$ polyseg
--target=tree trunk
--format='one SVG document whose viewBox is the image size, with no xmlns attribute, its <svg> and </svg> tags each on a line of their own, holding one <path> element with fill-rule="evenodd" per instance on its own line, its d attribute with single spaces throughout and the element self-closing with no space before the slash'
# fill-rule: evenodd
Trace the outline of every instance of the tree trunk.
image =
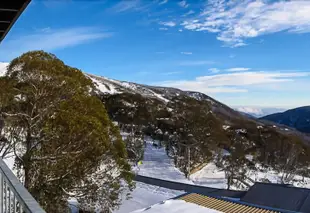
<svg viewBox="0 0 310 213">
<path fill-rule="evenodd" d="M 30 163 L 31 153 L 30 155 L 31 147 L 31 135 L 30 131 L 28 131 L 26 139 L 26 152 L 23 157 L 23 161 L 22 163 L 24 171 L 24 184 L 25 188 L 29 190 L 30 188 L 30 167 L 31 161 Z"/>
</svg>

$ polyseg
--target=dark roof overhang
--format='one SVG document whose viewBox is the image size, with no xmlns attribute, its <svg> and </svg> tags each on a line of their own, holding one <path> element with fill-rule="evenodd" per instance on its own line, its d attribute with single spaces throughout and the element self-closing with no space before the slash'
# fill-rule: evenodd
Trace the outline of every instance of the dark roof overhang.
<svg viewBox="0 0 310 213">
<path fill-rule="evenodd" d="M 1 0 L 0 3 L 0 42 L 2 41 L 7 34 L 18 18 L 30 2 L 32 0 Z"/>
</svg>

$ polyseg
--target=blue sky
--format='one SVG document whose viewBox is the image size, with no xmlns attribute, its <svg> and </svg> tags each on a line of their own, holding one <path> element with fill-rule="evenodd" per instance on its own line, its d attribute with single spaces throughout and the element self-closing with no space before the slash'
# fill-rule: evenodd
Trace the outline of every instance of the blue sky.
<svg viewBox="0 0 310 213">
<path fill-rule="evenodd" d="M 54 53 L 66 63 L 89 73 L 105 76 L 111 78 L 147 84 L 176 87 L 182 89 L 203 92 L 231 106 L 297 107 L 310 104 L 310 1 L 295 1 L 209 0 L 180 1 L 174 0 L 132 0 L 118 1 L 92 0 L 88 1 L 76 0 L 37 0 L 33 0 L 0 45 L 0 62 L 8 62 L 25 51 L 41 49 Z"/>
</svg>

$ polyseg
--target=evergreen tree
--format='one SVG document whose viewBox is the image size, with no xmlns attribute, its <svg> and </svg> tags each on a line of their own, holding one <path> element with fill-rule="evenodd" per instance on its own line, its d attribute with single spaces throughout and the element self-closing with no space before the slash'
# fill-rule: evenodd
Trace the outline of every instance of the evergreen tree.
<svg viewBox="0 0 310 213">
<path fill-rule="evenodd" d="M 126 137 L 125 142 L 129 160 L 130 160 L 135 163 L 139 162 L 138 161 L 143 159 L 144 151 L 144 138 L 143 133 L 141 129 L 142 128 L 137 125 L 133 125 L 133 124 L 129 126 L 129 130 L 131 130 Z"/>
<path fill-rule="evenodd" d="M 15 162 L 19 175 L 25 186 L 46 210 L 52 213 L 63 212 L 67 205 L 67 198 L 72 197 L 77 198 L 81 205 L 94 204 L 103 211 L 108 212 L 118 205 L 120 200 L 120 193 L 128 187 L 132 188 L 132 176 L 127 159 L 126 149 L 117 127 L 111 122 L 101 101 L 91 94 L 94 88 L 91 80 L 85 77 L 81 71 L 66 65 L 54 55 L 40 51 L 33 51 L 24 54 L 11 62 L 5 77 L 0 78 L 1 89 L 0 94 L 0 110 L 4 125 L 2 125 L 2 147 L 8 148 L 9 152 L 14 153 L 16 158 Z M 120 184 L 123 179 L 128 184 Z"/>
</svg>

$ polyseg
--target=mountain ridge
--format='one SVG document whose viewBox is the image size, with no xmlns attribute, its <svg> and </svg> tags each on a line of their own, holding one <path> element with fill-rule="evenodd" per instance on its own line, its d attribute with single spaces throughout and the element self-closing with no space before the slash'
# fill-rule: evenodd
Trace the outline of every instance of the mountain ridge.
<svg viewBox="0 0 310 213">
<path fill-rule="evenodd" d="M 292 128 L 281 125 L 277 126 L 269 122 L 259 118 L 252 116 L 250 116 L 245 113 L 230 107 L 203 93 L 195 91 L 184 91 L 180 89 L 170 87 L 154 86 L 143 84 L 136 83 L 125 81 L 121 81 L 105 77 L 86 73 L 83 73 L 87 76 L 93 81 L 99 92 L 99 93 L 107 95 L 115 95 L 125 93 L 138 94 L 142 96 L 147 98 L 156 99 L 161 102 L 165 105 L 172 99 L 176 97 L 184 95 L 195 99 L 198 101 L 206 101 L 211 104 L 213 111 L 218 113 L 220 117 L 227 116 L 230 118 L 244 119 L 253 122 L 257 123 L 257 125 L 264 125 L 271 126 L 286 134 L 289 132 L 296 132 Z M 229 124 L 229 118 L 224 124 Z"/>
<path fill-rule="evenodd" d="M 281 113 L 277 113 L 262 117 L 261 120 L 266 120 L 280 124 L 282 124 L 296 129 L 301 132 L 310 133 L 310 106 L 303 106 L 297 108 L 291 109 Z"/>
<path fill-rule="evenodd" d="M 239 181 L 246 177 L 242 174 L 256 165 L 260 165 L 265 168 L 271 167 L 280 173 L 286 172 L 307 173 L 310 163 L 310 156 L 309 137 L 293 129 L 268 123 L 254 118 L 250 118 L 201 92 L 183 91 L 179 89 L 166 87 L 158 87 L 111 79 L 90 74 L 83 73 L 93 81 L 96 88 L 96 95 L 103 103 L 111 120 L 117 124 L 122 132 L 128 135 L 124 140 L 128 151 L 128 158 L 135 162 L 143 157 L 143 141 L 140 136 L 148 136 L 161 142 L 156 146 L 164 146 L 169 157 L 174 160 L 176 167 L 182 171 L 186 176 L 190 175 L 191 171 L 207 162 L 214 161 L 230 176 Z M 230 155 L 222 156 L 223 150 Z M 292 180 L 282 180 L 287 183 Z M 290 165 L 286 159 L 290 159 Z M 291 156 L 299 156 L 297 158 Z"/>
</svg>

